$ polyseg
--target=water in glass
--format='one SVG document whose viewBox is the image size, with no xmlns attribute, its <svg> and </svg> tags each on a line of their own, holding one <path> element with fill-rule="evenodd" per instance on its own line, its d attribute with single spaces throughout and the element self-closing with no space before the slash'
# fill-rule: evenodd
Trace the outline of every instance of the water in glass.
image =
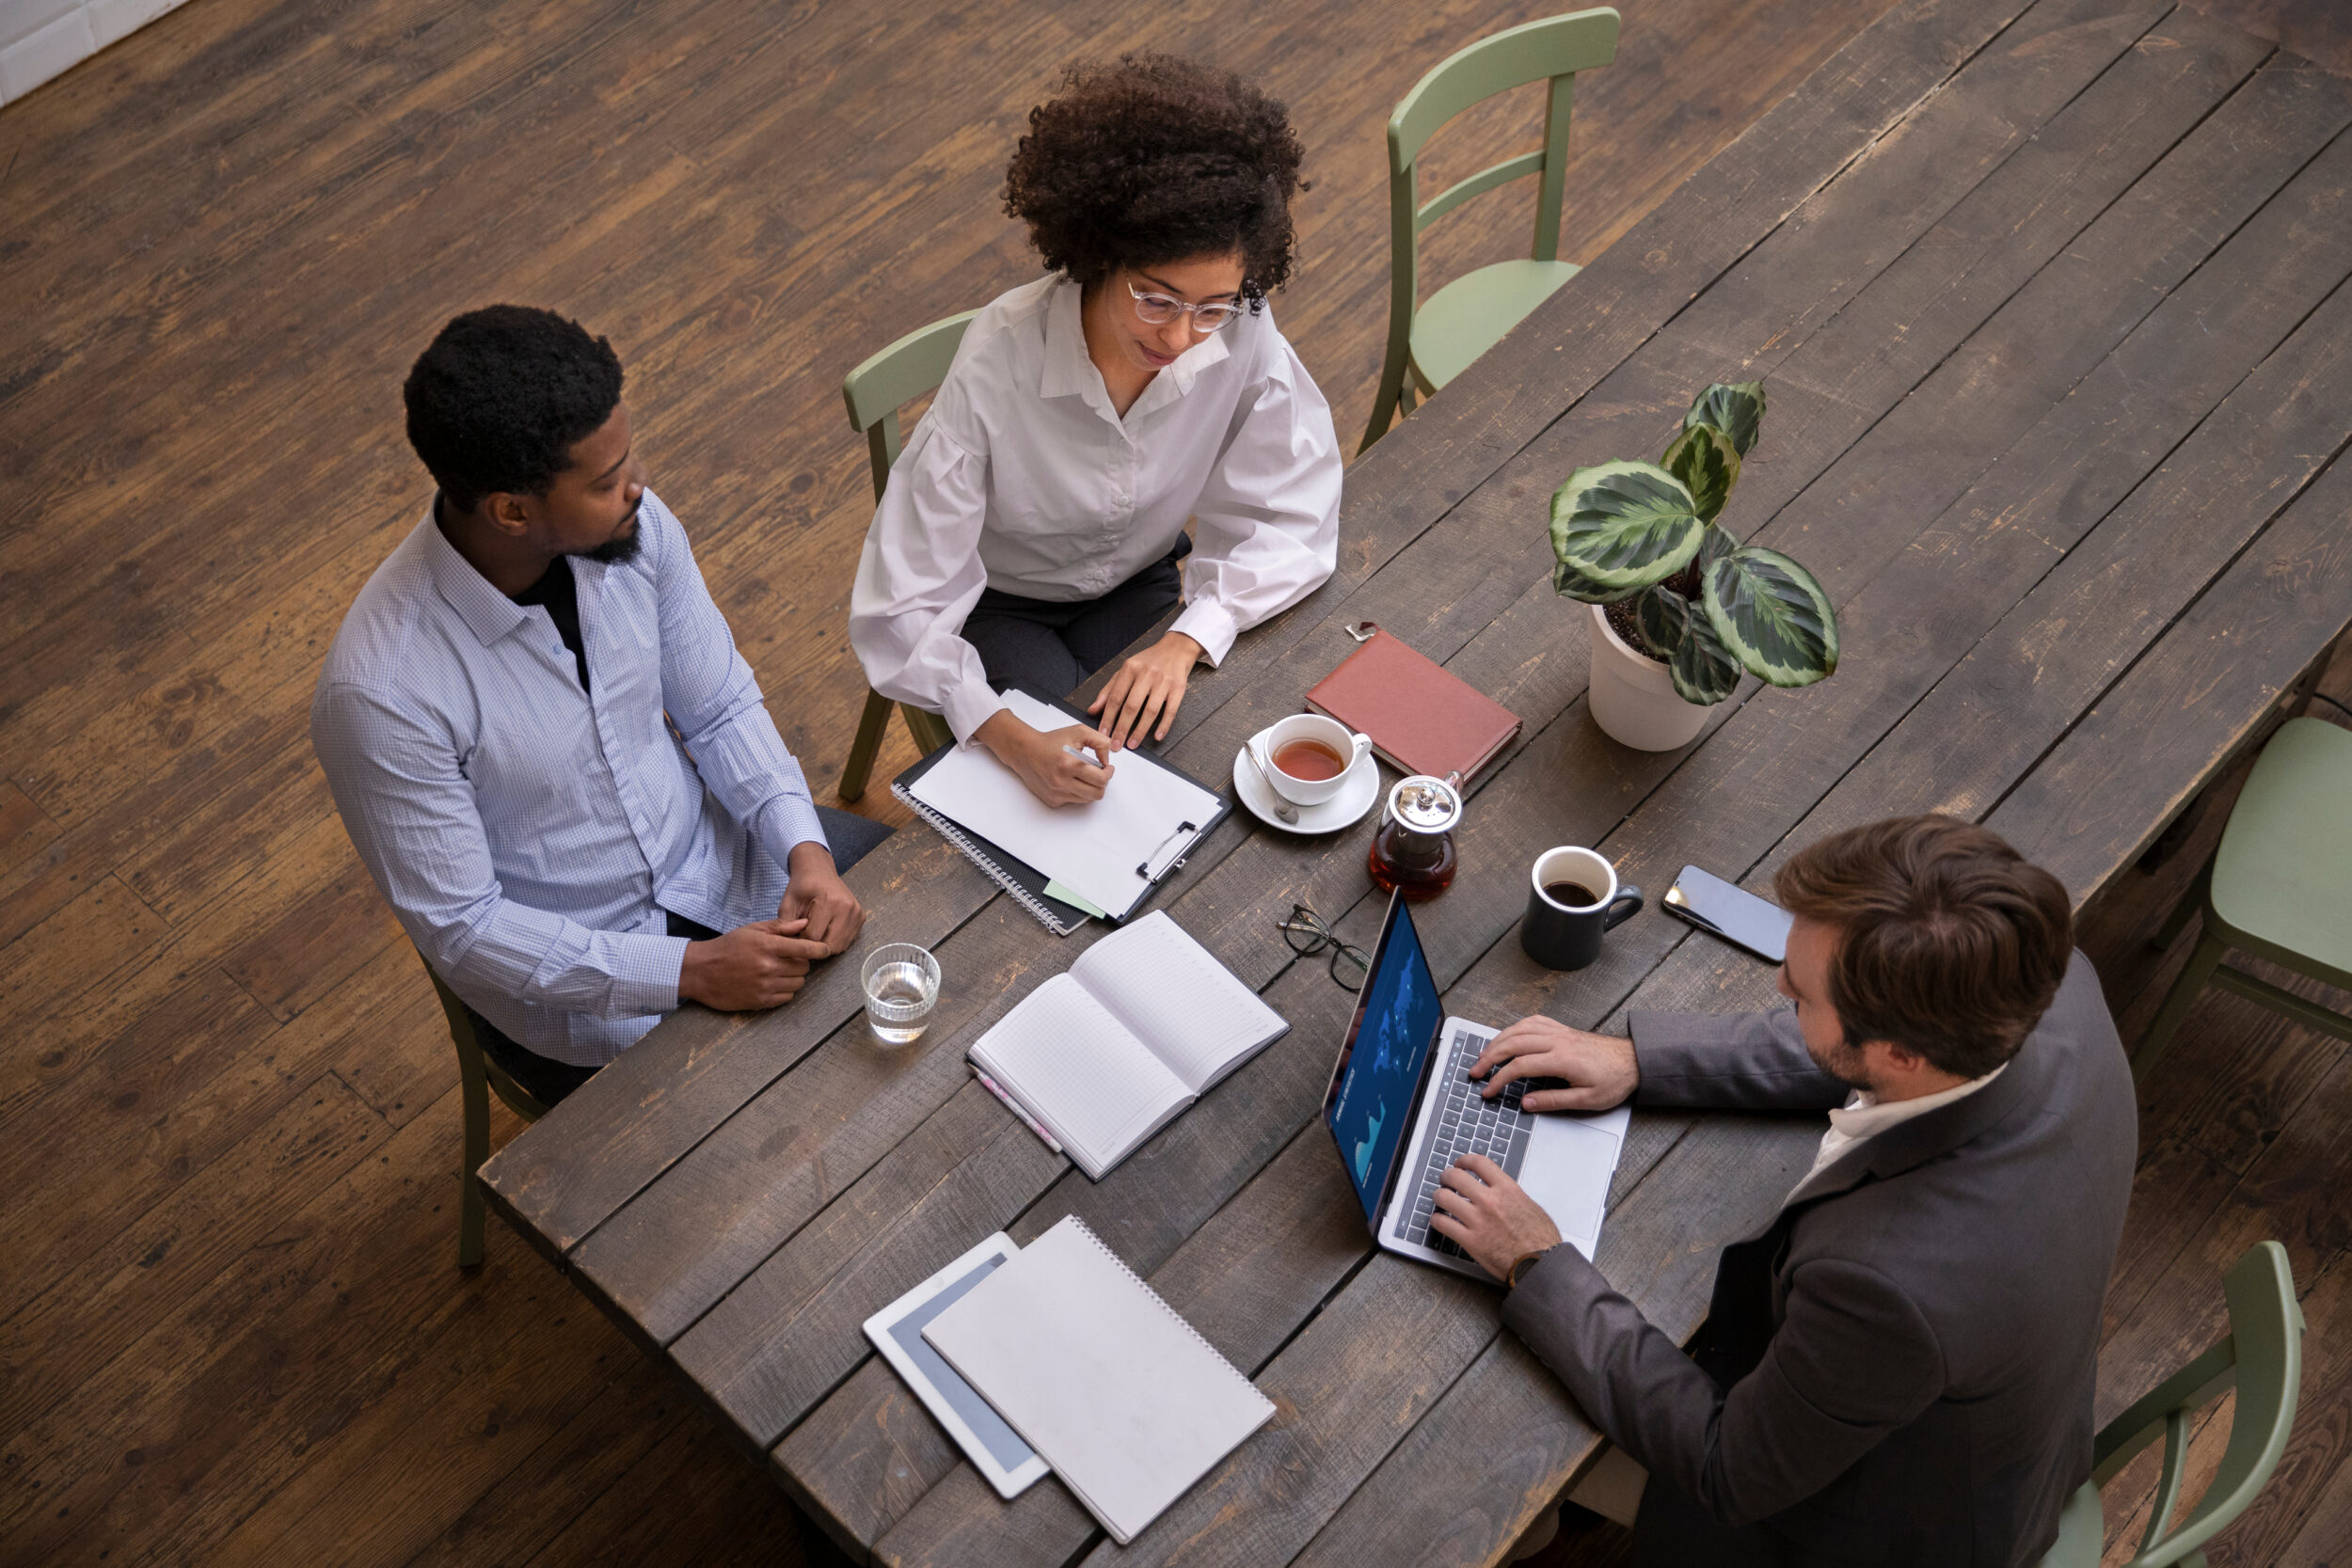
<svg viewBox="0 0 2352 1568">
<path fill-rule="evenodd" d="M 919 1038 L 928 1024 L 928 999 L 924 973 L 919 966 L 909 961 L 882 966 L 869 980 L 869 996 L 876 1005 L 873 1026 L 876 1036 L 887 1043 L 904 1044 Z M 910 1006 L 923 1006 L 926 1010 L 911 1022 L 889 1022 L 889 1016 Z"/>
<path fill-rule="evenodd" d="M 922 1037 L 938 995 L 941 974 L 936 958 L 920 946 L 908 943 L 890 943 L 868 953 L 862 971 L 868 1024 L 878 1040 L 897 1046 L 911 1043 Z"/>
</svg>

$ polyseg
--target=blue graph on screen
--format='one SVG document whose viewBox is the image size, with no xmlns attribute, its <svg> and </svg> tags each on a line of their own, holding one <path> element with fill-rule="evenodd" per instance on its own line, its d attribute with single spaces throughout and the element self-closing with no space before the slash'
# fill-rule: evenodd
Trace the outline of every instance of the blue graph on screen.
<svg viewBox="0 0 2352 1568">
<path fill-rule="evenodd" d="M 1395 1148 L 1409 1120 L 1422 1061 L 1440 1018 L 1439 997 L 1409 918 L 1400 905 L 1396 923 L 1382 946 L 1375 972 L 1368 979 L 1361 1021 L 1340 1095 L 1329 1122 L 1368 1218 L 1375 1218 Z"/>
</svg>

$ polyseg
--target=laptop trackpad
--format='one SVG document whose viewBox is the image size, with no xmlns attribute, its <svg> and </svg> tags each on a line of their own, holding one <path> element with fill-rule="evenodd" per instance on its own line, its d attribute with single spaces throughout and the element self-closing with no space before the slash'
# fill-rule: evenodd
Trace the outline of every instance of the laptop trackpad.
<svg viewBox="0 0 2352 1568">
<path fill-rule="evenodd" d="M 1531 1141 L 1520 1170 L 1519 1181 L 1574 1245 L 1589 1259 L 1596 1246 L 1629 1112 L 1623 1107 L 1590 1117 L 1548 1114 L 1532 1116 Z"/>
</svg>

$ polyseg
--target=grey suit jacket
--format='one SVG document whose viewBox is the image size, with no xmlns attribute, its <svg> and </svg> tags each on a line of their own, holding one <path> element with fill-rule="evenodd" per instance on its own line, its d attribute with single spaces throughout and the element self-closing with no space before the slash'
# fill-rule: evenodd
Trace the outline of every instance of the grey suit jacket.
<svg viewBox="0 0 2352 1568">
<path fill-rule="evenodd" d="M 2032 1562 L 2053 1543 L 2064 1500 L 2090 1474 L 2094 1382 L 2104 1294 L 2121 1235 L 2137 1157 L 2137 1106 L 2125 1057 L 2090 962 L 2076 954 L 2058 997 L 2004 1073 L 1978 1092 L 1867 1139 L 1802 1184 L 1764 1233 L 1724 1249 L 1708 1320 L 1689 1354 L 1652 1325 L 1573 1248 L 1561 1245 L 1526 1270 L 1502 1318 L 1556 1373 L 1600 1430 L 1653 1472 L 1726 1523 L 1764 1522 L 1804 1563 L 2010 1565 Z M 1812 1066 L 1790 1011 L 1712 1018 L 1632 1014 L 1644 1106 L 1821 1110 L 1843 1103 L 1846 1087 Z"/>
</svg>

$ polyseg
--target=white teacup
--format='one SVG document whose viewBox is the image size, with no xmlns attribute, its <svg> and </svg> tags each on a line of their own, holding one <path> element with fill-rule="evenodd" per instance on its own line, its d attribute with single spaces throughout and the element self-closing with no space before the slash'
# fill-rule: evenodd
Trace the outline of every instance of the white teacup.
<svg viewBox="0 0 2352 1568">
<path fill-rule="evenodd" d="M 1370 738 L 1327 717 L 1312 713 L 1291 716 L 1252 736 L 1248 746 L 1272 789 L 1296 805 L 1317 805 L 1337 796 L 1347 777 L 1372 749 Z M 1326 779 L 1304 779 L 1284 771 L 1276 761 L 1277 755 L 1293 743 L 1312 742 L 1343 761 L 1339 772 Z"/>
</svg>

